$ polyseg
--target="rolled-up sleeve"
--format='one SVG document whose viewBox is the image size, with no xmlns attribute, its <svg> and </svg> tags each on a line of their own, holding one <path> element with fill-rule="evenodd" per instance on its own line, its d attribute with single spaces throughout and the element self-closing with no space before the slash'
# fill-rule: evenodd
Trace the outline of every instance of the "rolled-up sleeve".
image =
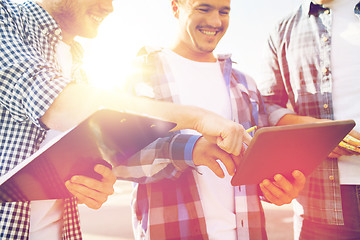
<svg viewBox="0 0 360 240">
<path fill-rule="evenodd" d="M 47 110 L 58 95 L 71 80 L 64 78 L 58 68 L 42 57 L 42 53 L 40 48 L 35 48 L 36 44 L 29 42 L 28 35 L 23 35 L 18 30 L 20 26 L 10 21 L 11 18 L 6 10 L 2 8 L 0 10 L 0 39 L 1 43 L 0 54 L 0 91 L 1 97 L 0 102 L 3 107 L 7 109 L 15 121 L 24 121 L 29 119 L 40 128 L 39 120 Z"/>
<path fill-rule="evenodd" d="M 278 53 L 280 46 L 279 39 L 280 39 L 278 35 L 281 31 L 278 29 L 274 29 L 269 38 L 267 44 L 265 51 L 264 59 L 262 69 L 262 76 L 258 85 L 265 104 L 266 111 L 268 115 L 269 125 L 276 125 L 283 116 L 287 114 L 296 114 L 291 110 L 286 108 L 289 98 L 283 82 L 284 81 L 283 77 L 287 78 L 288 72 L 287 66 L 280 65 L 279 58 L 281 58 Z"/>
<path fill-rule="evenodd" d="M 192 157 L 192 150 L 197 141 L 202 136 L 198 135 L 174 134 L 170 137 L 160 138 L 153 142 L 126 161 L 117 162 L 115 156 L 111 161 L 114 166 L 115 166 L 113 170 L 116 175 L 119 179 L 132 181 L 140 183 L 144 183 L 155 182 L 166 178 L 170 179 L 179 177 L 187 168 L 195 168 Z"/>
</svg>

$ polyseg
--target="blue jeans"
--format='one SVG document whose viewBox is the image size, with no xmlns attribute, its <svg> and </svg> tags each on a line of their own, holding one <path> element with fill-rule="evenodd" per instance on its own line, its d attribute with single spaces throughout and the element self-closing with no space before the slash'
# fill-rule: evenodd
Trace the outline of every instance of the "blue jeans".
<svg viewBox="0 0 360 240">
<path fill-rule="evenodd" d="M 314 223 L 310 221 L 304 220 L 303 223 L 300 235 L 300 240 L 360 240 L 360 185 L 342 185 L 341 188 L 342 203 L 344 219 L 344 225 L 331 225 Z"/>
</svg>

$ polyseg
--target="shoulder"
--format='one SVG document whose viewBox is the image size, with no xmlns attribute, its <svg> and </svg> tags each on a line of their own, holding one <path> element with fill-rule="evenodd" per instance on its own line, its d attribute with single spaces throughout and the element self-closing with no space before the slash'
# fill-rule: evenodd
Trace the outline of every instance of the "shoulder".
<svg viewBox="0 0 360 240">
<path fill-rule="evenodd" d="M 41 7 L 35 3 L 31 1 L 27 1 L 20 3 L 8 0 L 2 0 L 0 3 L 0 20 L 2 24 L 0 29 L 10 35 L 10 32 L 16 32 L 16 34 L 29 33 L 28 25 L 32 25 L 34 27 L 38 27 L 39 23 L 38 19 L 33 16 L 36 8 L 40 9 Z M 12 30 L 8 29 L 12 28 Z"/>
<path fill-rule="evenodd" d="M 255 80 L 250 75 L 239 70 L 235 68 L 232 68 L 232 75 L 235 80 L 243 85 L 249 90 L 255 92 L 257 92 L 257 86 Z"/>
<path fill-rule="evenodd" d="M 136 65 L 140 64 L 142 65 L 146 64 L 147 65 L 153 62 L 151 59 L 159 59 L 160 57 L 160 53 L 162 52 L 163 48 L 159 47 L 147 46 L 142 46 L 138 51 L 134 60 L 135 64 Z M 143 65 L 142 67 L 144 67 Z"/>
<path fill-rule="evenodd" d="M 7 0 L 4 0 L 0 1 L 0 20 L 3 21 L 7 18 L 11 18 L 17 20 L 15 19 L 20 19 L 22 10 L 22 6 L 19 4 L 12 1 Z"/>
<path fill-rule="evenodd" d="M 307 15 L 308 14 L 303 11 L 306 11 L 306 7 L 305 9 L 303 4 L 296 9 L 286 15 L 278 20 L 270 32 L 270 36 L 274 38 L 278 37 L 280 39 L 289 34 L 297 25 L 303 21 L 303 20 Z"/>
<path fill-rule="evenodd" d="M 138 50 L 136 57 L 133 60 L 133 67 L 143 74 L 152 75 L 157 73 L 158 72 L 162 72 L 163 64 L 163 48 L 160 47 L 144 46 Z"/>
</svg>

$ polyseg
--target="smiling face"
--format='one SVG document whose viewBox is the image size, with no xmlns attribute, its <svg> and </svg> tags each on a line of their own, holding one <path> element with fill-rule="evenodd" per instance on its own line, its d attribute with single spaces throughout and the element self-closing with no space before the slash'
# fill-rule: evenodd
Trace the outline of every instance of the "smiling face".
<svg viewBox="0 0 360 240">
<path fill-rule="evenodd" d="M 172 0 L 172 7 L 174 15 L 178 20 L 179 26 L 179 33 L 176 44 L 173 50 L 182 56 L 197 61 L 214 61 L 213 51 L 227 30 L 229 23 L 230 0 L 182 0 L 180 1 Z"/>
<path fill-rule="evenodd" d="M 52 17 L 56 20 L 60 26 L 62 30 L 63 34 L 63 39 L 65 42 L 70 40 L 71 41 L 75 36 L 79 36 L 87 38 L 94 38 L 97 34 L 99 25 L 107 15 L 113 11 L 112 0 L 52 0 L 50 5 L 48 1 L 41 1 L 45 4 L 44 8 L 52 15 Z"/>
</svg>

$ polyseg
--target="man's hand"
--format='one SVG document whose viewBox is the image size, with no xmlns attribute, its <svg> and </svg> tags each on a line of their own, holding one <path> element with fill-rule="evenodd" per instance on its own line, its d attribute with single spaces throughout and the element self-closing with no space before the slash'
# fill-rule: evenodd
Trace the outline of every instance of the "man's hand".
<svg viewBox="0 0 360 240">
<path fill-rule="evenodd" d="M 194 129 L 199 132 L 210 142 L 216 144 L 223 150 L 228 153 L 238 156 L 243 150 L 243 143 L 249 145 L 251 140 L 251 136 L 247 133 L 243 126 L 230 120 L 224 118 L 214 113 L 208 112 L 202 119 L 201 121 L 197 123 Z"/>
<path fill-rule="evenodd" d="M 196 166 L 202 165 L 206 166 L 212 170 L 218 177 L 222 178 L 224 177 L 224 173 L 219 163 L 215 160 L 219 160 L 224 164 L 230 176 L 234 175 L 236 166 L 238 164 L 239 158 L 231 155 L 227 153 L 221 149 L 215 144 L 209 142 L 206 138 L 200 137 L 196 143 L 193 150 L 193 161 Z"/>
<path fill-rule="evenodd" d="M 70 193 L 71 193 L 82 203 L 93 209 L 99 209 L 102 205 L 107 200 L 108 196 L 113 194 L 114 190 L 113 186 L 116 180 L 116 178 L 112 170 L 102 165 L 96 165 L 94 168 L 95 172 L 96 172 L 103 176 L 101 181 L 91 178 L 83 176 L 74 176 L 68 181 L 65 184 Z"/>
<path fill-rule="evenodd" d="M 278 206 L 285 205 L 283 204 L 288 204 L 294 199 L 298 196 L 299 192 L 303 189 L 306 181 L 306 177 L 304 176 L 302 172 L 296 170 L 291 174 L 295 179 L 293 183 L 289 182 L 283 175 L 278 174 L 274 176 L 275 182 L 272 182 L 267 179 L 260 183 L 260 187 L 265 197 L 272 203 Z"/>
</svg>

